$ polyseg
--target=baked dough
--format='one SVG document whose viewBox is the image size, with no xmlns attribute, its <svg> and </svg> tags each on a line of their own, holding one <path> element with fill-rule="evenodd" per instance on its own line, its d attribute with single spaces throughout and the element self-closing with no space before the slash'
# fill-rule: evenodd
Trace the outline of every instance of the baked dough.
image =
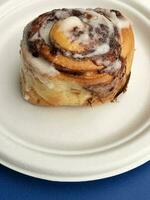
<svg viewBox="0 0 150 200">
<path fill-rule="evenodd" d="M 32 104 L 50 106 L 64 106 L 91 105 L 114 101 L 119 94 L 125 90 L 130 77 L 132 61 L 134 52 L 134 36 L 131 24 L 127 18 L 120 11 L 97 8 L 93 9 L 56 9 L 41 15 L 31 22 L 25 27 L 21 44 L 21 86 L 23 97 Z"/>
</svg>

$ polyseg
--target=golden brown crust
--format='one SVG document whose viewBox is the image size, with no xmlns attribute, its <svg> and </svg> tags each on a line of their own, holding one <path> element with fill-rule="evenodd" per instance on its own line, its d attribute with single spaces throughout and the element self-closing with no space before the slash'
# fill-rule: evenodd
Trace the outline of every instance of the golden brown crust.
<svg viewBox="0 0 150 200">
<path fill-rule="evenodd" d="M 24 99 L 32 104 L 36 105 L 45 106 L 61 106 L 64 104 L 57 100 L 61 98 L 51 98 L 50 97 L 49 102 L 47 99 L 47 101 L 39 95 L 38 94 L 34 89 L 35 88 L 30 88 L 30 90 L 29 91 L 25 91 L 24 87 L 24 83 L 22 79 L 21 81 L 21 88 L 22 94 L 24 97 Z M 119 94 L 115 93 L 115 94 L 113 93 L 110 95 L 106 97 L 102 98 L 97 98 L 99 97 L 93 94 L 90 98 L 89 98 L 82 104 L 76 104 L 76 106 L 91 106 L 98 105 L 109 102 L 115 101 L 116 98 L 113 97 L 115 96 L 117 97 L 120 93 L 124 92 L 125 89 L 126 91 L 126 87 L 123 86 L 126 84 L 127 87 L 127 84 L 125 83 L 123 81 L 122 85 L 119 86 L 118 91 Z M 78 90 L 74 90 L 73 92 L 78 95 L 80 92 Z M 126 80 L 127 82 L 128 84 L 128 80 Z M 60 96 L 61 97 L 62 99 L 62 96 Z"/>
<path fill-rule="evenodd" d="M 31 88 L 30 91 L 29 91 L 24 94 L 28 96 L 28 99 L 24 99 L 26 100 L 32 104 L 36 105 L 47 106 L 52 106 L 47 102 L 42 98 L 42 97 L 37 94 L 33 88 Z M 53 106 L 55 105 L 53 104 L 52 104 Z"/>
<path fill-rule="evenodd" d="M 133 31 L 131 26 L 128 28 L 122 29 L 121 34 L 121 55 L 125 60 L 126 58 L 126 74 L 128 75 L 130 73 L 133 59 L 134 51 L 134 36 Z"/>
</svg>

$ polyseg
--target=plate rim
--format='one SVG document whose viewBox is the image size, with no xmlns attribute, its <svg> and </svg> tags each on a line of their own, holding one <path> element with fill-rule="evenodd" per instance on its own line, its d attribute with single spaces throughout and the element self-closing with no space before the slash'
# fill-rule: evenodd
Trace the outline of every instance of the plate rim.
<svg viewBox="0 0 150 200">
<path fill-rule="evenodd" d="M 0 155 L 0 163 L 5 166 L 10 168 L 21 173 L 32 176 L 33 177 L 49 180 L 60 181 L 74 182 L 79 181 L 84 181 L 95 180 L 105 178 L 123 173 L 135 168 L 146 162 L 150 160 L 150 146 L 148 149 L 146 146 L 146 151 L 144 148 L 144 152 L 139 156 L 138 155 L 138 159 L 135 160 L 128 164 L 128 165 L 121 168 L 112 170 L 113 171 L 106 173 L 108 174 L 103 174 L 89 175 L 81 177 L 59 177 L 53 176 L 49 174 L 45 176 L 45 175 L 32 171 L 26 169 L 21 167 L 18 167 L 16 163 L 16 165 L 12 163 L 6 161 L 7 159 L 6 160 L 1 158 L 2 156 L 3 158 L 3 153 L 1 157 Z M 149 8 L 144 7 L 142 4 L 137 1 L 136 4 L 134 0 L 132 0 L 132 4 L 134 2 L 138 12 L 139 12 L 138 6 L 140 8 L 141 6 L 147 11 Z M 8 1 L 0 6 L 0 10 L 3 10 L 5 7 L 6 9 L 8 5 L 14 1 L 12 1 L 8 0 Z M 122 0 L 117 0 L 117 1 L 128 5 L 132 7 L 129 2 L 131 2 L 130 0 L 124 1 L 126 0 L 120 1 Z M 23 3 L 23 1 L 21 0 L 19 3 L 19 5 Z M 13 142 L 20 146 L 22 144 L 17 144 L 16 142 Z M 29 2 L 29 0 L 26 0 L 26 2 Z M 4 16 L 0 16 L 1 19 Z M 10 138 L 9 142 L 12 142 Z M 9 138 L 5 137 L 6 140 Z M 146 18 L 145 14 L 144 17 Z M 0 137 L 2 137 L 1 134 Z M 141 13 L 141 8 L 140 11 Z M 7 12 L 4 14 L 5 15 Z M 148 130 L 149 132 L 149 129 Z"/>
<path fill-rule="evenodd" d="M 30 176 L 31 177 L 40 179 L 49 181 L 66 182 L 79 182 L 94 181 L 109 178 L 113 177 L 117 175 L 120 175 L 135 169 L 135 168 L 139 167 L 144 164 L 150 161 L 150 155 L 146 154 L 145 157 L 141 156 L 143 157 L 140 161 L 139 159 L 131 164 L 122 168 L 120 168 L 109 173 L 105 174 L 102 175 L 102 174 L 83 177 L 76 177 L 62 178 L 50 175 L 50 174 L 45 176 L 45 175 L 37 173 L 32 171 L 32 172 L 28 170 L 22 169 L 24 168 L 17 167 L 17 165 L 14 165 L 4 161 L 3 159 L 3 162 L 0 158 L 0 164 L 1 164 L 6 167 L 16 172 L 18 172 L 24 175 Z M 148 151 L 149 153 L 150 151 L 150 150 Z"/>
</svg>

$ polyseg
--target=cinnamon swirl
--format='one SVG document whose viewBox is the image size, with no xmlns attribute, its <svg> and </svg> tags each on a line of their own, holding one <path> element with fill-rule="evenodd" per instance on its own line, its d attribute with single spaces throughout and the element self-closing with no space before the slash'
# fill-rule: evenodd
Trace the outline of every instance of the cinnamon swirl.
<svg viewBox="0 0 150 200">
<path fill-rule="evenodd" d="M 130 77 L 131 67 L 134 51 L 134 38 L 132 28 L 130 22 L 123 14 L 116 10 L 111 10 L 98 8 L 92 9 L 66 9 L 56 9 L 41 15 L 27 25 L 24 30 L 23 38 L 21 42 L 21 86 L 23 95 L 26 100 L 34 104 L 51 106 L 68 105 L 74 106 L 77 105 L 91 105 L 113 101 L 114 101 L 119 94 L 125 90 Z"/>
</svg>

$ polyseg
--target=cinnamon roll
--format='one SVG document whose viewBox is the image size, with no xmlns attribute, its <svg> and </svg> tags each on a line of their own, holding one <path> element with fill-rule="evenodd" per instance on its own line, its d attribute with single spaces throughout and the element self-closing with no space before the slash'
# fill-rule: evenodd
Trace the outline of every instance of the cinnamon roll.
<svg viewBox="0 0 150 200">
<path fill-rule="evenodd" d="M 119 94 L 125 90 L 130 77 L 131 67 L 134 51 L 134 37 L 131 25 L 128 19 L 120 12 L 116 10 L 111 10 L 98 8 L 92 9 L 66 9 L 56 9 L 41 15 L 31 22 L 25 27 L 21 44 L 21 85 L 23 96 L 26 100 L 33 104 L 52 106 L 67 105 L 73 106 L 78 105 L 91 105 L 113 101 L 114 101 Z"/>
</svg>

